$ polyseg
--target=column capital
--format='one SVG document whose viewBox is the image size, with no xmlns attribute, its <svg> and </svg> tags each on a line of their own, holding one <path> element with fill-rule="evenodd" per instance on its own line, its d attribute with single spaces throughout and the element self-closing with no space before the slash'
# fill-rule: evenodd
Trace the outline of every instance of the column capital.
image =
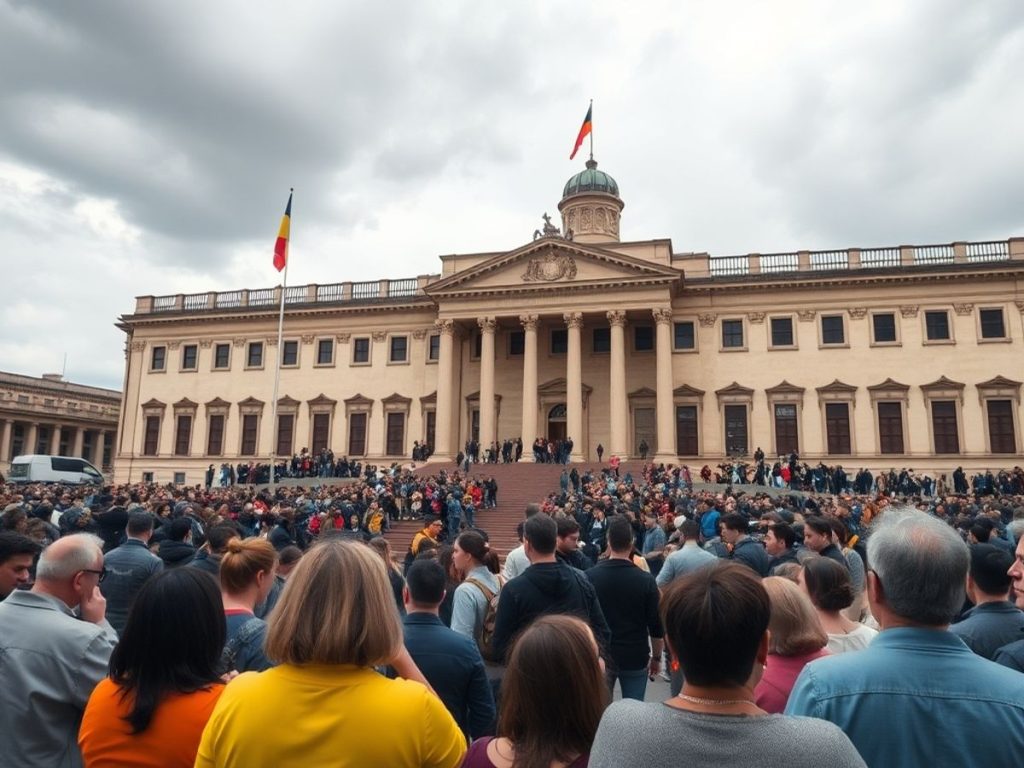
<svg viewBox="0 0 1024 768">
<path fill-rule="evenodd" d="M 435 327 L 439 330 L 442 335 L 454 336 L 455 332 L 455 322 L 451 319 L 439 319 L 434 322 Z"/>
<path fill-rule="evenodd" d="M 538 325 L 538 315 L 534 314 L 524 314 L 519 316 L 519 320 L 524 329 L 524 330 L 535 331 Z"/>
<path fill-rule="evenodd" d="M 657 324 L 667 324 L 671 322 L 672 316 L 672 311 L 670 307 L 668 308 L 661 307 L 663 308 L 656 308 L 652 310 L 652 316 Z"/>
<path fill-rule="evenodd" d="M 582 328 L 583 324 L 583 315 L 579 312 L 568 312 L 563 314 L 563 318 L 568 328 Z"/>
<path fill-rule="evenodd" d="M 626 315 L 625 311 L 619 310 L 613 310 L 606 312 L 606 318 L 608 319 L 610 326 L 624 327 L 626 323 Z"/>
<path fill-rule="evenodd" d="M 482 333 L 494 333 L 496 328 L 496 320 L 492 317 L 478 317 L 476 321 Z"/>
</svg>

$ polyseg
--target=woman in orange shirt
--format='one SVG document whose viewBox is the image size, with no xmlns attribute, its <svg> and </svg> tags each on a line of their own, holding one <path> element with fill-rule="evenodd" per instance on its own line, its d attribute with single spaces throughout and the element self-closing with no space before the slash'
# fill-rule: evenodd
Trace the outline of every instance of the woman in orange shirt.
<svg viewBox="0 0 1024 768">
<path fill-rule="evenodd" d="M 210 575 L 192 567 L 165 571 L 148 580 L 136 597 L 120 642 L 111 656 L 110 676 L 96 686 L 86 707 L 78 739 L 86 768 L 110 768 L 129 765 L 140 768 L 190 768 L 194 765 L 201 734 L 224 687 L 220 675 L 221 658 L 226 636 L 223 602 L 217 584 Z"/>
</svg>

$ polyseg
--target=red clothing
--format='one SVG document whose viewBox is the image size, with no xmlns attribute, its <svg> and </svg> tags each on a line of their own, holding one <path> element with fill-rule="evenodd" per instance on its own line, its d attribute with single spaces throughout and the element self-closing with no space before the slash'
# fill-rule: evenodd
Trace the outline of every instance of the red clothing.
<svg viewBox="0 0 1024 768">
<path fill-rule="evenodd" d="M 463 761 L 461 768 L 495 768 L 494 764 L 487 755 L 487 748 L 490 742 L 495 738 L 489 736 L 477 739 L 470 746 Z M 569 765 L 568 768 L 587 768 L 589 761 L 589 754 L 585 754 L 580 756 Z"/>
<path fill-rule="evenodd" d="M 825 647 L 812 653 L 796 656 L 782 656 L 775 654 L 768 655 L 764 672 L 760 681 L 755 689 L 755 704 L 770 714 L 780 714 L 784 712 L 788 699 L 797 678 L 807 663 L 831 654 Z"/>
</svg>

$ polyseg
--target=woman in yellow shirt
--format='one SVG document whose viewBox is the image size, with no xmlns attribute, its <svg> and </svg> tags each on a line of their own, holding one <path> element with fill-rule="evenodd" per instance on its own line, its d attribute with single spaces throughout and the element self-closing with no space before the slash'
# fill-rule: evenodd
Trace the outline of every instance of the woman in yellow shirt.
<svg viewBox="0 0 1024 768">
<path fill-rule="evenodd" d="M 258 674 L 246 673 L 235 679 L 224 692 L 205 730 L 196 762 L 197 768 L 247 768 L 260 765 L 279 767 L 324 765 L 360 768 L 371 766 L 456 768 L 466 751 L 466 739 L 439 698 L 419 682 L 382 677 L 372 667 L 389 664 L 407 670 L 408 656 L 404 649 L 401 625 L 382 559 L 363 543 L 330 538 L 312 548 L 295 568 L 269 621 L 265 652 L 279 666 Z"/>
</svg>

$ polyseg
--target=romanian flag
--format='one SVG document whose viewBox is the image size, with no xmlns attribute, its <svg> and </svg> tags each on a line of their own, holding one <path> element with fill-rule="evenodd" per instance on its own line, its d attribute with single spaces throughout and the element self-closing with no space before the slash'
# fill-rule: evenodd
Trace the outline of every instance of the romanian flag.
<svg viewBox="0 0 1024 768">
<path fill-rule="evenodd" d="M 286 267 L 288 247 L 290 232 L 290 221 L 292 198 L 292 193 L 290 193 L 286 209 L 281 221 L 279 232 L 275 245 L 273 264 L 276 269 L 280 272 Z"/>
<path fill-rule="evenodd" d="M 574 147 L 570 156 L 570 160 L 574 159 L 574 158 L 583 142 L 584 138 L 592 132 L 592 105 L 591 103 L 578 135 Z"/>
</svg>

